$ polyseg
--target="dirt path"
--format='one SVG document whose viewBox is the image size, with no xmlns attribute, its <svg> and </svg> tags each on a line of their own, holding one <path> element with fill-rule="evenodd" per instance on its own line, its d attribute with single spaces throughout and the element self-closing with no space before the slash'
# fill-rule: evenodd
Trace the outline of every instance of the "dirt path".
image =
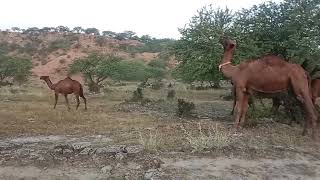
<svg viewBox="0 0 320 180">
<path fill-rule="evenodd" d="M 64 136 L 42 136 L 4 139 L 0 140 L 0 179 L 27 179 L 39 179 L 43 180 L 60 179 L 81 179 L 86 180 L 115 178 L 122 179 L 135 179 L 139 178 L 148 179 L 319 179 L 320 175 L 320 160 L 312 156 L 304 153 L 295 153 L 294 158 L 254 159 L 250 160 L 237 157 L 211 157 L 197 156 L 187 153 L 177 156 L 169 156 L 166 154 L 152 155 L 144 153 L 141 146 L 133 145 L 112 145 L 112 139 L 101 135 L 84 137 Z"/>
</svg>

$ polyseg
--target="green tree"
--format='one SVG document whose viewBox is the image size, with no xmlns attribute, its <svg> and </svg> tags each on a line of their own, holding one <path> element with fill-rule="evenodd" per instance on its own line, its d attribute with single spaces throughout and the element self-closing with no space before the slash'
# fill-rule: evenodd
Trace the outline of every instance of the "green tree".
<svg viewBox="0 0 320 180">
<path fill-rule="evenodd" d="M 86 82 L 88 83 L 90 93 L 91 92 L 98 92 L 100 91 L 101 83 L 108 78 L 114 77 L 116 73 L 117 75 L 118 70 L 117 65 L 120 61 L 121 59 L 118 57 L 113 56 L 109 55 L 102 55 L 93 53 L 88 56 L 88 57 L 76 59 L 70 66 L 69 72 L 72 74 L 81 72 L 85 77 Z"/>
<path fill-rule="evenodd" d="M 2 54 L 0 54 L 0 83 L 3 84 L 3 82 L 7 81 L 11 79 L 19 83 L 22 83 L 26 81 L 31 73 L 30 71 L 32 67 L 32 63 L 30 59 L 21 58 L 17 57 L 9 56 Z"/>
<path fill-rule="evenodd" d="M 96 28 L 87 28 L 87 30 L 86 28 L 84 32 L 87 34 L 100 35 L 99 30 Z"/>
<path fill-rule="evenodd" d="M 78 27 L 74 27 L 72 31 L 74 33 L 80 34 L 80 33 L 84 32 L 84 29 L 80 26 L 76 26 Z"/>
<path fill-rule="evenodd" d="M 270 53 L 282 56 L 291 62 L 301 64 L 314 78 L 318 76 L 320 68 L 320 62 L 317 60 L 320 59 L 320 19 L 320 2 L 317 0 L 308 0 L 304 1 L 296 0 L 286 0 L 278 4 L 271 2 L 260 4 L 249 9 L 243 10 L 238 13 L 234 22 L 234 26 L 232 34 L 238 42 L 239 46 L 235 53 L 244 58 L 258 57 L 262 55 Z"/>
<path fill-rule="evenodd" d="M 219 40 L 223 31 L 230 31 L 230 27 L 233 15 L 229 9 L 223 9 L 214 10 L 211 5 L 198 10 L 198 14 L 193 17 L 188 25 L 184 28 L 179 30 L 182 36 L 175 44 L 172 50 L 179 63 L 173 73 L 176 78 L 180 78 L 186 82 L 201 81 L 212 81 L 217 88 L 219 86 L 219 82 L 223 77 L 219 71 L 218 66 L 221 60 L 222 48 L 219 42 Z"/>
<path fill-rule="evenodd" d="M 112 31 L 104 31 L 103 30 L 102 35 L 109 38 L 115 38 L 117 34 L 118 33 L 116 33 Z"/>
</svg>

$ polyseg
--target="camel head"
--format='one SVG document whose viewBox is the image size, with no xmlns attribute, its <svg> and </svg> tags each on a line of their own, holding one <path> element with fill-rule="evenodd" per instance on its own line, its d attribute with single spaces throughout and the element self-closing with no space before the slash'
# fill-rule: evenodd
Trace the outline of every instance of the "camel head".
<svg viewBox="0 0 320 180">
<path fill-rule="evenodd" d="M 220 42 L 224 48 L 224 50 L 230 50 L 234 48 L 235 48 L 236 44 L 236 41 L 229 38 L 225 36 L 221 38 L 220 41 Z"/>
<path fill-rule="evenodd" d="M 49 79 L 49 76 L 40 76 L 40 79 L 43 80 Z"/>
</svg>

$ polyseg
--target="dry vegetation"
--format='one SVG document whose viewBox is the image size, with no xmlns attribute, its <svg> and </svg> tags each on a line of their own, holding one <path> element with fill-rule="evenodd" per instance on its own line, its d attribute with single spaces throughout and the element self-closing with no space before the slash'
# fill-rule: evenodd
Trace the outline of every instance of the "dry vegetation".
<svg viewBox="0 0 320 180">
<path fill-rule="evenodd" d="M 143 90 L 144 96 L 151 101 L 142 105 L 138 102 L 129 102 L 124 100 L 130 98 L 137 85 L 136 83 L 126 83 L 126 86 L 108 86 L 108 90 L 98 95 L 85 94 L 88 98 L 88 111 L 84 111 L 83 102 L 77 112 L 75 108 L 75 99 L 69 95 L 72 110 L 68 112 L 65 106 L 64 98 L 60 98 L 56 110 L 52 110 L 53 102 L 53 94 L 44 84 L 38 85 L 28 85 L 21 87 L 5 87 L 0 89 L 0 123 L 0 134 L 2 139 L 7 138 L 23 137 L 45 135 L 72 135 L 76 137 L 88 137 L 94 135 L 102 135 L 111 139 L 108 145 L 143 145 L 143 156 L 155 154 L 166 159 L 177 159 L 191 157 L 201 157 L 214 158 L 219 157 L 254 160 L 261 158 L 294 158 L 305 155 L 314 160 L 320 159 L 318 152 L 319 145 L 311 140 L 309 136 L 301 137 L 302 127 L 295 124 L 291 126 L 279 123 L 274 118 L 261 118 L 255 122 L 255 126 L 247 126 L 239 132 L 234 132 L 232 118 L 229 114 L 231 109 L 232 101 L 223 101 L 220 96 L 227 93 L 227 89 L 197 91 L 188 89 L 183 85 L 176 85 L 176 97 L 172 100 L 166 100 L 166 95 L 169 89 L 153 90 L 149 88 Z M 178 97 L 194 102 L 196 107 L 195 112 L 191 117 L 180 118 L 176 115 L 177 101 Z M 185 171 L 176 171 L 171 169 L 169 173 L 180 174 L 183 180 Z"/>
</svg>

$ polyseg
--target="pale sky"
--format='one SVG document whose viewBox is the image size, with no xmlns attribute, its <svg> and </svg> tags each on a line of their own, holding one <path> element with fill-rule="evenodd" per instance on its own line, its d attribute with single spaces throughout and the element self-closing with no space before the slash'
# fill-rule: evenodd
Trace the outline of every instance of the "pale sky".
<svg viewBox="0 0 320 180">
<path fill-rule="evenodd" d="M 97 28 L 101 31 L 106 30 L 117 32 L 122 32 L 126 30 L 130 30 L 135 32 L 140 36 L 146 34 L 159 38 L 180 38 L 178 28 L 182 28 L 196 13 L 199 9 L 206 5 L 212 4 L 214 8 L 225 8 L 226 6 L 234 11 L 244 8 L 248 8 L 255 4 L 259 4 L 267 0 L 2 0 L 0 8 L 0 29 L 7 29 L 13 27 L 27 28 L 30 27 L 55 27 L 60 25 L 67 26 L 71 29 L 76 26 L 81 26 L 84 28 L 93 27 Z M 278 2 L 281 0 L 272 0 Z"/>
</svg>

